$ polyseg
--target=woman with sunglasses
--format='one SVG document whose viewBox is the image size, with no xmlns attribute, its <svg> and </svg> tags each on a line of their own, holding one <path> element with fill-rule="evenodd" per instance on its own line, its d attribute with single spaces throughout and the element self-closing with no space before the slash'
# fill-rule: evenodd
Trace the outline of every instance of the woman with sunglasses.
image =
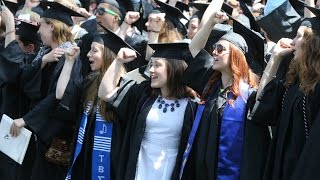
<svg viewBox="0 0 320 180">
<path fill-rule="evenodd" d="M 64 6 L 56 2 L 41 2 L 45 6 L 51 7 L 44 11 L 40 21 L 39 33 L 44 46 L 40 50 L 35 58 L 32 62 L 32 67 L 29 71 L 26 80 L 34 82 L 32 94 L 36 97 L 31 102 L 32 109 L 25 115 L 21 118 L 14 120 L 11 129 L 11 133 L 14 137 L 18 135 L 21 127 L 29 126 L 36 135 L 37 139 L 36 143 L 37 147 L 33 167 L 31 178 L 33 180 L 47 179 L 49 180 L 64 179 L 66 174 L 70 156 L 72 139 L 77 112 L 77 93 L 75 93 L 77 88 L 77 81 L 81 80 L 80 71 L 81 64 L 79 60 L 75 61 L 71 73 L 71 78 L 67 81 L 68 85 L 65 92 L 62 97 L 57 97 L 55 92 L 57 81 L 62 70 L 65 59 L 64 53 L 68 48 L 73 47 L 72 34 L 70 28 L 72 24 L 71 16 L 79 16 L 79 14 Z"/>
<path fill-rule="evenodd" d="M 281 38 L 276 45 L 262 77 L 257 96 L 256 111 L 253 118 L 258 118 L 267 122 L 274 127 L 274 135 L 268 159 L 268 162 L 264 179 L 271 179 L 275 180 L 286 179 L 298 180 L 299 179 L 319 179 L 318 166 L 320 142 L 319 140 L 320 116 L 320 75 L 319 71 L 320 65 L 319 61 L 320 57 L 319 49 L 320 45 L 320 25 L 318 17 L 313 18 L 305 18 L 301 24 L 294 39 Z"/>
<path fill-rule="evenodd" d="M 246 42 L 242 36 L 234 32 L 230 32 L 222 36 L 218 42 L 213 45 L 212 57 L 203 49 L 211 31 L 214 25 L 228 19 L 225 15 L 219 12 L 223 2 L 222 0 L 210 4 L 208 8 L 210 11 L 210 18 L 202 27 L 192 40 L 190 46 L 190 51 L 195 59 L 188 61 L 188 67 L 185 72 L 184 81 L 201 95 L 201 100 L 203 104 L 198 107 L 197 113 L 198 119 L 196 117 L 191 134 L 196 134 L 189 137 L 189 146 L 186 151 L 184 158 L 187 163 L 182 169 L 182 179 L 195 179 L 200 180 L 217 179 L 239 180 L 241 174 L 243 157 L 242 153 L 244 144 L 244 135 L 246 119 L 249 110 L 247 105 L 255 99 L 254 92 L 258 86 L 258 77 L 250 69 L 245 56 L 248 49 Z M 205 17 L 209 14 L 207 10 L 204 16 Z"/>
</svg>

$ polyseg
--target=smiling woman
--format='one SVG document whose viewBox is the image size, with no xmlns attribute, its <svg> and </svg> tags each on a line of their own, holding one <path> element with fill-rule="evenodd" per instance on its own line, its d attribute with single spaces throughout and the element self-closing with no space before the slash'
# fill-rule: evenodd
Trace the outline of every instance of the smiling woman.
<svg viewBox="0 0 320 180">
<path fill-rule="evenodd" d="M 119 160 L 121 163 L 119 174 L 122 179 L 158 179 L 166 180 L 173 179 L 178 179 L 179 172 L 182 161 L 182 155 L 186 146 L 190 129 L 194 116 L 193 112 L 194 108 L 192 103 L 189 98 L 195 97 L 191 90 L 183 83 L 182 78 L 186 65 L 185 60 L 188 54 L 188 43 L 162 43 L 158 44 L 149 44 L 155 51 L 151 59 L 152 63 L 150 71 L 151 77 L 151 81 L 146 81 L 139 83 L 127 78 L 122 81 L 120 87 L 116 87 L 118 80 L 113 74 L 117 71 L 117 67 L 127 61 L 122 55 L 125 51 L 119 53 L 111 68 L 105 74 L 99 89 L 105 89 L 104 93 L 100 93 L 99 97 L 104 98 L 114 108 L 116 113 L 121 119 L 125 120 L 126 130 L 122 148 L 124 153 L 119 156 Z"/>
</svg>

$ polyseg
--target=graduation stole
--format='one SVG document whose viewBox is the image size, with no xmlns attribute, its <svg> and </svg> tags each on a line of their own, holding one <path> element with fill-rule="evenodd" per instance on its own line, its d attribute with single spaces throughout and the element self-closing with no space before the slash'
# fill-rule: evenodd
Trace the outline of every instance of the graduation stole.
<svg viewBox="0 0 320 180">
<path fill-rule="evenodd" d="M 244 128 L 246 112 L 246 106 L 247 100 L 249 96 L 249 85 L 241 81 L 239 87 L 240 92 L 240 96 L 236 98 L 232 105 L 228 104 L 228 100 L 235 96 L 230 91 L 227 95 L 227 102 L 223 112 L 220 130 L 219 143 L 218 152 L 217 175 L 217 180 L 238 180 L 240 177 L 240 173 L 242 156 Z"/>
<path fill-rule="evenodd" d="M 95 127 L 94 136 L 94 142 L 92 152 L 92 179 L 103 179 L 110 180 L 110 171 L 111 161 L 110 154 L 111 150 L 112 130 L 112 123 L 107 123 L 103 118 L 97 108 L 96 115 Z M 86 110 L 83 114 L 80 125 L 77 138 L 77 142 L 72 163 L 69 169 L 65 180 L 72 180 L 72 169 L 76 160 L 80 153 L 82 148 L 83 142 L 85 135 L 85 131 L 87 123 L 89 110 L 91 109 L 92 104 L 88 103 Z"/>
</svg>

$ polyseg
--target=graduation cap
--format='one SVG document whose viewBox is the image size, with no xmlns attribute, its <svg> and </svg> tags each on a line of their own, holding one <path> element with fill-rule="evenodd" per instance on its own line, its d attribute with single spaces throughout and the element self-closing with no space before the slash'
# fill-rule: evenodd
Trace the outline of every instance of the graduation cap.
<svg viewBox="0 0 320 180">
<path fill-rule="evenodd" d="M 17 25 L 16 30 L 16 34 L 23 38 L 24 39 L 30 42 L 41 42 L 41 39 L 38 33 L 37 32 L 39 28 L 36 23 L 28 22 L 24 21 L 20 21 L 20 24 Z"/>
<path fill-rule="evenodd" d="M 185 42 L 177 42 L 175 43 L 160 43 L 148 44 L 154 51 L 152 57 L 164 58 L 169 59 L 184 60 L 188 60 L 185 58 L 187 58 L 190 51 L 189 50 L 189 44 Z"/>
<path fill-rule="evenodd" d="M 198 3 L 192 2 L 194 3 L 189 3 L 189 6 L 192 7 L 196 8 L 199 11 L 203 13 L 204 13 L 207 8 L 208 7 L 210 3 Z M 224 2 L 221 8 L 222 10 L 228 14 L 232 14 L 233 10 L 233 7 L 232 7 L 226 3 Z"/>
<path fill-rule="evenodd" d="M 304 1 L 296 0 L 289 0 L 289 1 L 292 6 L 301 17 L 305 16 L 304 15 L 304 8 L 306 4 Z"/>
<path fill-rule="evenodd" d="M 229 16 L 229 18 L 233 20 L 233 32 L 240 34 L 245 40 L 247 44 L 248 48 L 248 52 L 245 54 L 248 61 L 248 63 L 251 67 L 256 73 L 261 73 L 264 69 L 266 65 L 265 61 L 264 60 L 264 37 L 259 33 L 255 31 L 248 28 L 238 21 L 233 18 L 234 17 Z"/>
<path fill-rule="evenodd" d="M 248 18 L 250 22 L 250 26 L 252 30 L 259 32 L 260 32 L 260 25 L 256 22 L 255 18 L 252 14 L 248 7 L 247 7 L 246 3 L 245 3 L 241 1 L 239 1 L 240 5 L 240 7 L 242 10 L 244 15 Z"/>
<path fill-rule="evenodd" d="M 257 21 L 261 27 L 266 33 L 267 36 L 271 41 L 276 42 L 283 37 L 291 38 L 293 39 L 296 35 L 296 33 L 301 23 L 301 18 L 300 16 L 295 10 L 292 6 L 289 1 L 285 1 L 285 2 L 275 9 L 269 14 L 264 16 L 259 16 L 257 17 Z"/>
<path fill-rule="evenodd" d="M 320 9 L 306 5 L 304 6 L 309 9 L 316 17 L 320 17 Z"/>
<path fill-rule="evenodd" d="M 43 11 L 44 11 L 42 7 L 39 5 L 41 4 L 37 5 L 36 7 L 31 8 L 31 10 L 41 16 L 43 15 Z"/>
<path fill-rule="evenodd" d="M 189 12 L 189 8 L 188 4 L 182 3 L 184 2 L 177 1 L 175 7 L 179 9 L 181 12 L 185 11 Z"/>
<path fill-rule="evenodd" d="M 303 20 L 300 26 L 305 26 L 311 28 L 314 33 L 319 36 L 320 34 L 320 24 L 319 19 L 318 17 L 314 17 L 312 18 L 307 18 L 303 19 Z"/>
<path fill-rule="evenodd" d="M 138 56 L 140 56 L 140 53 L 138 52 L 131 46 L 123 40 L 117 35 L 111 31 L 107 28 L 106 28 L 100 24 L 99 24 L 105 31 L 107 33 L 103 34 L 100 34 L 101 37 L 103 41 L 104 46 L 108 47 L 111 50 L 116 54 L 118 53 L 120 49 L 124 47 L 129 48 L 135 51 Z M 101 41 L 99 40 L 94 40 L 94 42 L 98 42 L 101 43 Z"/>
<path fill-rule="evenodd" d="M 9 1 L 4 0 L 2 1 L 7 8 L 11 11 L 14 16 L 15 16 L 17 11 L 18 11 L 19 6 L 18 3 L 16 3 Z"/>
<path fill-rule="evenodd" d="M 184 19 L 188 20 L 178 8 L 171 6 L 158 0 L 155 0 L 155 1 L 160 7 L 161 8 L 156 8 L 151 12 L 158 13 L 164 13 L 166 14 L 165 18 L 170 20 L 173 24 L 181 33 L 185 35 L 187 32 L 186 27 L 180 22 L 180 18 L 184 18 Z"/>
<path fill-rule="evenodd" d="M 73 22 L 71 16 L 73 16 L 84 17 L 84 16 L 73 10 L 57 2 L 47 1 L 40 1 L 40 4 L 44 11 L 41 17 L 55 19 L 64 23 L 69 26 L 73 26 Z"/>
<path fill-rule="evenodd" d="M 210 34 L 206 45 L 206 48 L 209 52 L 210 47 L 211 47 L 217 42 L 218 42 L 221 37 L 226 34 L 233 31 L 233 27 L 231 25 L 225 24 L 215 24 Z"/>
</svg>

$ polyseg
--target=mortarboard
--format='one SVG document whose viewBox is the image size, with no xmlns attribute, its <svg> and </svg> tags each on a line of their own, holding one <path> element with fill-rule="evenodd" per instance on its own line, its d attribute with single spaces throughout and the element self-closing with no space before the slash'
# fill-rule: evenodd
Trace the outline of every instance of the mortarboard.
<svg viewBox="0 0 320 180">
<path fill-rule="evenodd" d="M 7 8 L 11 11 L 14 16 L 15 16 L 17 11 L 18 11 L 19 6 L 18 3 L 16 3 L 9 1 L 4 0 L 2 1 Z"/>
<path fill-rule="evenodd" d="M 184 42 L 179 42 L 177 43 L 162 43 L 148 44 L 154 51 L 152 57 L 156 57 L 169 59 L 184 60 L 186 61 L 190 51 L 189 50 L 189 44 Z"/>
<path fill-rule="evenodd" d="M 249 19 L 250 23 L 250 25 L 251 29 L 257 32 L 260 32 L 260 25 L 256 22 L 255 18 L 252 14 L 248 7 L 247 7 L 246 3 L 245 3 L 241 1 L 239 1 L 240 5 L 240 7 L 242 10 L 244 15 Z"/>
<path fill-rule="evenodd" d="M 257 17 L 257 21 L 262 29 L 265 31 L 267 36 L 271 41 L 276 42 L 283 37 L 291 38 L 293 39 L 296 35 L 296 33 L 301 23 L 301 18 L 300 16 L 295 10 L 292 6 L 289 1 L 285 1 L 285 2 L 275 9 L 269 14 Z"/>
<path fill-rule="evenodd" d="M 17 25 L 16 30 L 16 34 L 23 38 L 24 39 L 28 41 L 33 42 L 38 41 L 36 42 L 41 42 L 41 39 L 38 33 L 37 32 L 39 28 L 40 27 L 35 24 L 37 23 L 33 23 L 24 21 L 20 21 L 20 24 Z"/>
<path fill-rule="evenodd" d="M 161 7 L 157 8 L 156 8 L 151 12 L 156 13 L 164 13 L 166 14 L 165 18 L 170 20 L 173 24 L 181 33 L 185 35 L 187 32 L 186 27 L 180 22 L 180 18 L 182 18 L 188 20 L 178 8 L 171 6 L 158 0 L 155 0 L 155 2 Z"/>
<path fill-rule="evenodd" d="M 202 12 L 203 14 L 207 8 L 208 7 L 210 3 L 197 3 L 193 2 L 195 3 L 189 3 L 190 8 L 191 7 L 195 7 L 197 10 Z M 234 7 L 232 7 L 226 3 L 224 2 L 221 9 L 228 14 L 232 14 L 233 8 Z"/>
<path fill-rule="evenodd" d="M 320 25 L 319 18 L 317 17 L 313 17 L 311 18 L 307 18 L 303 19 L 303 20 L 300 26 L 305 26 L 311 28 L 314 33 L 319 36 L 320 34 Z"/>
<path fill-rule="evenodd" d="M 40 18 L 43 14 L 43 9 L 40 5 L 40 4 L 30 9 L 32 10 L 32 11 L 40 15 Z"/>
<path fill-rule="evenodd" d="M 120 49 L 124 47 L 129 48 L 136 51 L 137 56 L 140 56 L 140 53 L 138 52 L 131 46 L 123 40 L 117 35 L 111 31 L 107 28 L 106 28 L 99 24 L 105 31 L 107 33 L 103 34 L 100 34 L 101 39 L 102 38 L 104 46 L 108 47 L 111 50 L 116 54 L 118 53 Z M 94 40 L 92 41 L 101 43 L 101 41 L 99 40 Z"/>
<path fill-rule="evenodd" d="M 189 8 L 188 4 L 182 3 L 184 2 L 177 1 L 175 7 L 179 9 L 181 12 L 185 11 L 189 12 Z"/>
<path fill-rule="evenodd" d="M 255 31 L 248 28 L 241 23 L 230 16 L 228 17 L 233 20 L 233 32 L 240 34 L 245 40 L 247 44 L 248 48 L 248 53 L 247 51 L 246 56 L 248 63 L 256 73 L 258 73 L 262 72 L 266 65 L 265 61 L 264 60 L 264 37 L 259 33 Z"/>
<path fill-rule="evenodd" d="M 305 2 L 298 0 L 289 0 L 289 1 L 292 6 L 301 17 L 305 16 L 304 15 L 304 8 L 306 4 Z"/>
<path fill-rule="evenodd" d="M 44 10 L 44 11 L 41 17 L 55 19 L 64 23 L 69 26 L 73 26 L 73 22 L 71 16 L 75 16 L 82 17 L 84 16 L 75 11 L 57 2 L 47 1 L 40 1 L 40 5 Z"/>
<path fill-rule="evenodd" d="M 306 5 L 304 6 L 309 9 L 315 16 L 319 18 L 320 16 L 320 9 Z"/>
<path fill-rule="evenodd" d="M 218 42 L 221 37 L 226 34 L 233 31 L 233 27 L 231 25 L 225 24 L 215 24 L 210 34 L 207 42 L 206 47 L 208 47 L 208 48 L 213 46 L 216 42 Z"/>
</svg>

